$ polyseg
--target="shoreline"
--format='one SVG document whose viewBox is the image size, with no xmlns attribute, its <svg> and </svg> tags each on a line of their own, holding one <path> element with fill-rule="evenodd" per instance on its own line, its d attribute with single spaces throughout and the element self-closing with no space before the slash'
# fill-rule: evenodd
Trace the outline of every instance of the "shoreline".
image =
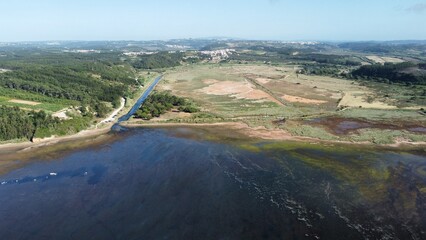
<svg viewBox="0 0 426 240">
<path fill-rule="evenodd" d="M 70 141 L 77 140 L 81 139 L 82 140 L 103 135 L 109 133 L 111 126 L 115 123 L 109 123 L 104 125 L 100 128 L 91 129 L 87 129 L 71 135 L 59 136 L 55 136 L 47 138 L 40 139 L 34 142 L 27 141 L 25 142 L 12 143 L 0 144 L 0 152 L 5 153 L 12 152 L 10 151 L 21 152 L 28 151 L 41 148 L 41 147 L 48 146 L 64 142 Z"/>
<path fill-rule="evenodd" d="M 122 126 L 130 128 L 134 128 L 149 127 L 153 128 L 168 127 L 215 127 L 222 126 L 227 127 L 235 132 L 250 138 L 254 138 L 260 140 L 285 141 L 290 141 L 303 142 L 315 144 L 337 144 L 350 145 L 369 146 L 391 148 L 407 147 L 412 148 L 426 147 L 426 142 L 416 142 L 400 141 L 390 144 L 378 144 L 370 142 L 356 142 L 352 141 L 330 140 L 325 140 L 316 138 L 300 136 L 295 136 L 284 130 L 280 129 L 268 129 L 265 127 L 251 127 L 242 122 L 228 122 L 206 123 L 162 123 L 156 122 L 150 123 L 148 122 L 143 124 L 139 123 L 124 122 Z"/>
<path fill-rule="evenodd" d="M 129 128 L 150 128 L 173 127 L 223 127 L 229 129 L 242 136 L 259 140 L 286 141 L 290 141 L 303 142 L 315 144 L 338 144 L 349 145 L 370 146 L 394 148 L 399 148 L 404 147 L 415 148 L 426 147 L 426 142 L 407 142 L 401 141 L 390 144 L 377 144 L 370 142 L 359 142 L 332 140 L 325 140 L 309 137 L 299 136 L 295 136 L 281 129 L 268 129 L 264 127 L 251 127 L 242 122 L 227 122 L 205 123 L 164 123 L 154 122 L 141 123 L 123 122 L 119 125 Z M 63 136 L 57 136 L 41 139 L 35 142 L 24 142 L 0 144 L 0 152 L 3 154 L 14 152 L 24 152 L 42 148 L 43 147 L 74 140 L 83 140 L 100 136 L 108 133 L 115 122 L 111 122 L 103 125 L 101 128 L 90 129 L 84 130 L 75 134 Z"/>
</svg>

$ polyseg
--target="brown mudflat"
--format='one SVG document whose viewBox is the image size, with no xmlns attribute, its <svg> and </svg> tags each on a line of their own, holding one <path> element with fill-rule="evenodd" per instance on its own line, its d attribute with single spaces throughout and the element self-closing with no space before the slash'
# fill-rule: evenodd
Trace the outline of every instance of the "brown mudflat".
<svg viewBox="0 0 426 240">
<path fill-rule="evenodd" d="M 316 118 L 311 120 L 307 120 L 306 123 L 313 125 L 326 127 L 331 133 L 338 135 L 344 135 L 352 133 L 357 133 L 358 130 L 369 128 L 387 130 L 404 130 L 416 133 L 426 133 L 426 127 L 416 123 L 395 122 L 391 123 L 365 120 L 364 119 L 346 118 L 330 117 L 328 118 Z"/>
</svg>

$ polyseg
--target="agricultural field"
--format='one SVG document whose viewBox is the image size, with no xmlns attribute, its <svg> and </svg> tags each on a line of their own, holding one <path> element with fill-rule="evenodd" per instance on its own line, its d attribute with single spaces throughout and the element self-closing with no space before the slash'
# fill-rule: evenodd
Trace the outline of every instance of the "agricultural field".
<svg viewBox="0 0 426 240">
<path fill-rule="evenodd" d="M 71 100 L 61 99 L 56 99 L 43 96 L 36 94 L 25 92 L 21 90 L 17 90 L 5 89 L 0 87 L 0 106 L 18 107 L 22 109 L 39 111 L 41 110 L 45 111 L 49 113 L 53 113 L 61 110 L 70 106 L 78 106 L 80 102 Z"/>
<path fill-rule="evenodd" d="M 384 98 L 377 96 L 375 88 L 369 87 L 351 80 L 330 77 L 298 74 L 298 65 L 285 65 L 273 66 L 265 64 L 222 64 L 218 65 L 204 64 L 188 66 L 178 67 L 167 71 L 163 80 L 156 89 L 163 91 L 170 91 L 176 95 L 190 99 L 197 103 L 202 109 L 203 114 L 197 113 L 190 117 L 186 115 L 182 117 L 175 114 L 168 114 L 170 122 L 243 122 L 254 128 L 281 129 L 287 131 L 293 135 L 317 138 L 327 140 L 362 141 L 374 141 L 382 143 L 392 143 L 395 139 L 411 141 L 425 141 L 424 129 L 425 123 L 424 116 L 419 111 L 426 106 L 413 103 L 400 107 L 397 99 Z M 375 136 L 369 134 L 368 129 L 375 131 Z M 331 119 L 337 119 L 334 125 L 329 123 Z M 375 139 L 381 132 L 383 136 L 379 140 Z M 350 126 L 345 129 L 346 120 Z M 339 127 L 343 128 L 342 135 L 339 131 Z M 386 122 L 390 124 L 376 124 Z"/>
<path fill-rule="evenodd" d="M 383 64 L 386 63 L 400 63 L 405 61 L 399 58 L 391 57 L 384 57 L 376 56 L 372 55 L 374 56 L 366 56 L 366 58 L 375 63 Z"/>
</svg>

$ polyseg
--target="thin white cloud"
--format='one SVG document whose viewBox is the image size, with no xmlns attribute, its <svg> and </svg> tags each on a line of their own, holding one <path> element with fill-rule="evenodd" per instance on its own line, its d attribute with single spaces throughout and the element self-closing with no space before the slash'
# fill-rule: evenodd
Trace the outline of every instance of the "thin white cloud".
<svg viewBox="0 0 426 240">
<path fill-rule="evenodd" d="M 407 12 L 420 14 L 422 13 L 426 13 L 426 3 L 418 3 L 416 4 L 415 4 L 407 8 L 406 9 Z"/>
</svg>

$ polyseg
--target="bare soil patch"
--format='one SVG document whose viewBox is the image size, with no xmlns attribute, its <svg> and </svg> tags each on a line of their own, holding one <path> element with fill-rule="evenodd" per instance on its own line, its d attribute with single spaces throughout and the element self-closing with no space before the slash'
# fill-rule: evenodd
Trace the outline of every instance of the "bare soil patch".
<svg viewBox="0 0 426 240">
<path fill-rule="evenodd" d="M 255 80 L 260 83 L 262 84 L 266 84 L 270 82 L 271 80 L 272 79 L 264 78 L 256 78 Z"/>
<path fill-rule="evenodd" d="M 52 114 L 53 117 L 56 117 L 60 119 L 65 120 L 70 119 L 70 118 L 67 114 L 67 113 L 69 109 L 70 108 L 67 108 L 63 109 L 59 111 Z"/>
<path fill-rule="evenodd" d="M 35 106 L 40 104 L 42 103 L 32 101 L 22 100 L 16 99 L 12 99 L 7 102 L 16 103 L 28 105 Z"/>
<path fill-rule="evenodd" d="M 274 102 L 278 104 L 282 104 L 265 92 L 261 90 L 256 89 L 254 85 L 246 81 L 237 82 L 233 81 L 218 81 L 206 87 L 199 90 L 203 93 L 211 95 L 229 95 L 238 99 L 262 100 Z M 206 81 L 212 82 L 212 80 L 208 80 Z"/>
<path fill-rule="evenodd" d="M 367 56 L 365 57 L 374 62 L 377 63 L 383 64 L 387 62 L 390 63 L 400 63 L 404 62 L 404 60 L 397 58 L 391 57 L 387 57 L 371 56 Z"/>
<path fill-rule="evenodd" d="M 398 58 L 390 57 L 382 57 L 382 58 L 385 62 L 394 63 L 401 63 L 405 61 L 403 60 Z"/>
<path fill-rule="evenodd" d="M 220 82 L 218 80 L 214 79 L 204 79 L 203 82 L 204 83 L 208 85 L 214 84 Z"/>
<path fill-rule="evenodd" d="M 381 58 L 382 57 L 376 56 L 366 56 L 366 58 L 376 63 L 384 64 L 386 61 Z"/>
<path fill-rule="evenodd" d="M 316 105 L 326 103 L 328 102 L 326 101 L 311 99 L 300 97 L 288 95 L 285 95 L 281 97 L 288 102 L 295 102 L 307 104 L 314 104 Z"/>
</svg>

